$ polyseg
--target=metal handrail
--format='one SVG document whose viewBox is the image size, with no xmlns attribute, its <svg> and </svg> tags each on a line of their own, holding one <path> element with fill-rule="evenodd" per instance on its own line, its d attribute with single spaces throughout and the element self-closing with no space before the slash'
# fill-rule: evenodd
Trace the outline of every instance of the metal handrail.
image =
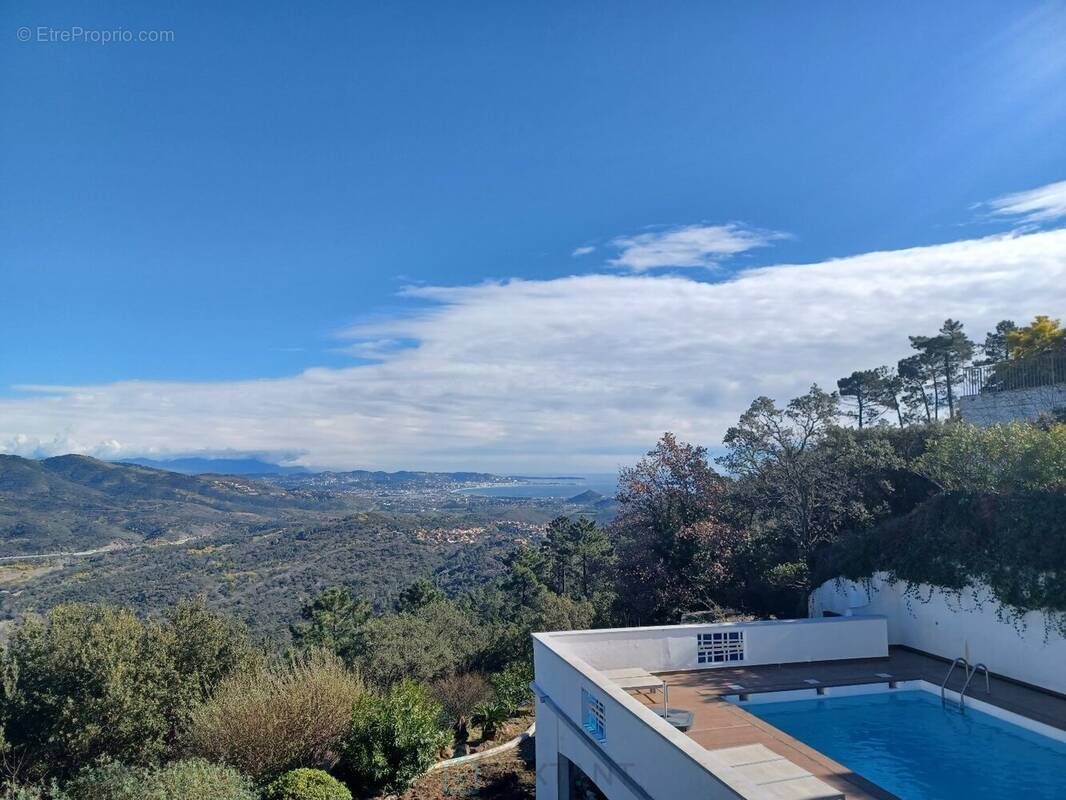
<svg viewBox="0 0 1066 800">
<path fill-rule="evenodd" d="M 942 705 L 946 705 L 946 688 L 952 674 L 956 666 L 962 665 L 966 674 L 966 685 L 968 685 L 971 676 L 970 665 L 966 658 L 960 657 L 953 661 L 941 686 L 941 691 Z M 962 704 L 962 699 L 960 695 L 960 709 Z"/>
<path fill-rule="evenodd" d="M 965 683 L 960 696 L 960 708 L 962 705 L 965 694 L 973 678 L 979 669 L 984 671 L 986 682 L 986 694 L 990 694 L 990 679 L 988 667 L 983 663 L 977 663 L 972 669 Z"/>
<path fill-rule="evenodd" d="M 1057 385 L 1066 383 L 1066 354 L 1059 353 L 1032 356 L 1005 360 L 987 364 L 965 367 L 958 391 L 959 397 L 970 397 L 989 392 L 998 392 Z"/>
</svg>

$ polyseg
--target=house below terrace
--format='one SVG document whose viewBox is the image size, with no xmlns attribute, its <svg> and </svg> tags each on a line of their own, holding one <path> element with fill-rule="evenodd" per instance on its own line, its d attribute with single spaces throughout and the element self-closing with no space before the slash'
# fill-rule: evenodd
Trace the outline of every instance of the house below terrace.
<svg viewBox="0 0 1066 800">
<path fill-rule="evenodd" d="M 1056 623 L 1035 612 L 1015 620 L 984 590 L 955 594 L 925 586 L 911 592 L 878 576 L 866 585 L 832 580 L 812 594 L 809 619 L 540 633 L 534 635 L 538 800 L 605 798 L 612 800 L 832 800 L 957 800 L 961 798 L 1060 800 L 1066 796 L 1066 641 Z"/>
</svg>

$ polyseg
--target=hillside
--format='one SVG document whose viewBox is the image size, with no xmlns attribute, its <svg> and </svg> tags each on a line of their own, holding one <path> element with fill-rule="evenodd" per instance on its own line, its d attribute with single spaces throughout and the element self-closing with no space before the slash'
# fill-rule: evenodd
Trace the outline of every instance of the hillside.
<svg viewBox="0 0 1066 800">
<path fill-rule="evenodd" d="M 188 475 L 136 465 L 69 455 L 39 461 L 0 455 L 0 611 L 7 620 L 66 601 L 112 602 L 150 613 L 171 607 L 182 598 L 204 594 L 211 605 L 246 620 L 256 631 L 282 639 L 304 601 L 331 585 L 344 584 L 384 608 L 414 579 L 430 574 L 443 589 L 456 593 L 484 584 L 502 571 L 503 558 L 520 542 L 539 539 L 547 522 L 561 513 L 604 516 L 603 497 L 592 492 L 569 500 L 476 497 L 453 491 L 464 486 L 513 480 L 483 473 L 377 472 L 315 473 L 246 477 L 214 474 Z"/>
<path fill-rule="evenodd" d="M 151 540 L 195 537 L 223 528 L 321 512 L 345 510 L 344 503 L 234 476 L 191 476 L 134 465 L 109 463 L 83 456 L 67 455 L 38 461 L 8 455 L 0 456 L 0 557 L 124 546 Z"/>
<path fill-rule="evenodd" d="M 176 544 L 162 542 L 38 565 L 19 562 L 0 567 L 0 586 L 6 587 L 3 607 L 9 616 L 67 601 L 108 602 L 136 607 L 146 612 L 169 608 L 183 598 L 204 594 L 211 605 L 246 621 L 255 630 L 273 637 L 284 637 L 289 624 L 297 619 L 300 605 L 329 586 L 341 583 L 383 607 L 417 577 L 431 575 L 446 590 L 460 592 L 500 574 L 503 557 L 520 537 L 507 526 L 455 522 L 454 528 L 426 529 L 417 519 L 396 515 L 358 513 L 320 524 L 238 526 L 204 535 L 194 541 Z"/>
</svg>

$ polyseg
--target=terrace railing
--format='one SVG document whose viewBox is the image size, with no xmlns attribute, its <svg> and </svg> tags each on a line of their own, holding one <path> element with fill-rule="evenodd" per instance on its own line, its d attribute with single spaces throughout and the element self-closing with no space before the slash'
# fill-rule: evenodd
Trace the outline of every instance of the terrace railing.
<svg viewBox="0 0 1066 800">
<path fill-rule="evenodd" d="M 960 396 L 967 397 L 989 392 L 1009 391 L 1062 384 L 1066 384 L 1066 354 L 1051 355 L 1009 360 L 986 365 L 967 367 L 964 372 Z"/>
</svg>

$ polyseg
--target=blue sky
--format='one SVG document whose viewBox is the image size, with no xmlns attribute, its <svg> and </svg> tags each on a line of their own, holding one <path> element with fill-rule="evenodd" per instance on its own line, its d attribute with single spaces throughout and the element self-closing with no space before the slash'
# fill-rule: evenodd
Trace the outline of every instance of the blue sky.
<svg viewBox="0 0 1066 800">
<path fill-rule="evenodd" d="M 546 466 L 551 458 L 595 471 L 642 450 L 653 421 L 712 439 L 751 391 L 688 391 L 684 405 L 645 409 L 639 431 L 619 404 L 617 426 L 571 452 L 561 447 L 587 426 L 579 391 L 533 403 L 497 397 L 499 371 L 484 354 L 442 347 L 440 357 L 456 369 L 428 398 L 390 418 L 388 393 L 363 399 L 341 387 L 379 382 L 405 398 L 443 363 L 431 355 L 445 325 L 486 337 L 537 365 L 545 358 L 484 320 L 527 299 L 580 298 L 589 323 L 558 322 L 573 335 L 553 342 L 586 366 L 629 351 L 591 347 L 628 319 L 628 300 L 597 315 L 598 299 L 627 288 L 646 300 L 750 274 L 749 270 L 978 240 L 1053 232 L 1061 216 L 997 213 L 992 200 L 1065 180 L 1066 4 L 972 3 L 853 3 L 188 3 L 166 8 L 140 3 L 6 3 L 0 11 L 0 267 L 7 302 L 0 323 L 1 450 L 41 453 L 68 447 L 94 453 L 271 452 L 328 465 Z M 973 325 L 1040 311 L 1060 315 L 1064 297 L 1038 283 L 1059 265 L 1058 241 L 1045 239 L 1040 270 L 1025 264 L 1018 298 L 1007 298 L 990 282 L 968 310 Z M 130 381 L 212 391 L 192 404 L 209 424 L 175 419 L 174 401 L 131 400 L 121 387 Z M 303 382 L 271 405 L 240 412 L 260 421 L 237 435 L 224 410 L 264 379 Z M 72 28 L 173 31 L 172 43 L 48 42 L 39 36 Z M 823 336 L 848 336 L 860 319 L 839 327 L 789 325 L 787 359 L 826 349 Z M 338 448 L 320 446 L 313 430 L 346 425 L 359 432 Z M 852 357 L 889 359 L 906 344 L 905 330 L 896 342 L 856 347 Z M 617 393 L 658 386 L 668 377 L 653 370 L 613 385 Z M 310 431 L 290 439 L 268 433 L 286 421 L 289 402 Z M 436 435 L 455 412 L 474 426 L 459 443 Z M 47 389 L 58 385 L 108 399 L 104 409 Z M 913 313 L 916 326 L 950 315 L 950 292 L 939 307 Z M 701 319 L 705 347 L 735 347 Z M 834 363 L 810 366 L 811 379 L 835 380 Z M 376 422 L 401 433 L 378 440 L 365 431 Z M 790 373 L 766 390 L 791 391 L 799 379 Z M 534 422 L 544 410 L 568 424 Z M 643 340 L 662 331 L 651 314 Z M 575 314 L 566 302 L 541 311 Z M 402 361 L 421 349 L 421 366 Z M 903 296 L 898 314 L 915 311 Z"/>
</svg>

